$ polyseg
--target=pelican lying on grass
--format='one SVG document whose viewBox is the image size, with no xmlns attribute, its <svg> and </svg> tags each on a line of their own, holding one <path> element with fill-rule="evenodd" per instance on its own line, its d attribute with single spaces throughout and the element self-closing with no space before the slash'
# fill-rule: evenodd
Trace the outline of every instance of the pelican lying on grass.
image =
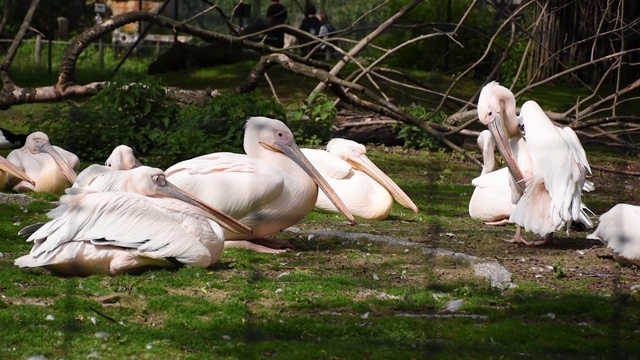
<svg viewBox="0 0 640 360">
<path fill-rule="evenodd" d="M 198 157 L 175 164 L 166 170 L 167 178 L 177 186 L 239 220 L 252 229 L 251 237 L 241 233 L 225 231 L 225 240 L 253 240 L 277 233 L 297 223 L 313 209 L 320 187 L 351 222 L 355 224 L 355 220 L 348 209 L 318 172 L 305 157 L 296 144 L 289 128 L 281 121 L 263 117 L 251 117 L 245 125 L 244 148 L 246 154 L 224 153 L 215 153 Z M 259 251 L 278 252 L 283 250 L 263 246 L 259 244 L 233 241 L 225 246 L 242 246 Z M 282 242 L 272 246 L 283 246 Z"/>
<path fill-rule="evenodd" d="M 44 192 L 48 192 L 56 194 L 63 194 L 65 189 L 69 187 L 75 182 L 76 174 L 80 164 L 78 157 L 74 154 L 59 147 L 50 145 L 48 136 L 42 132 L 34 132 L 27 137 L 25 144 L 22 148 L 13 150 L 6 158 L 35 181 L 35 185 L 27 181 L 10 177 L 8 183 L 15 191 L 22 192 L 31 191 Z"/>
<path fill-rule="evenodd" d="M 305 148 L 301 149 L 304 154 L 330 185 L 354 215 L 367 219 L 381 220 L 386 218 L 391 213 L 394 198 L 399 203 L 417 213 L 419 209 L 400 187 L 372 162 L 366 155 L 366 150 L 365 146 L 354 141 L 345 139 L 333 139 L 327 143 L 326 150 L 312 149 Z M 329 212 L 338 212 L 338 210 L 325 194 L 319 192 L 315 207 L 316 209 Z"/>
<path fill-rule="evenodd" d="M 31 234 L 27 240 L 35 243 L 30 253 L 15 260 L 15 265 L 22 267 L 43 267 L 55 273 L 66 275 L 77 275 L 106 274 L 114 276 L 150 267 L 174 267 L 180 265 L 196 266 L 206 268 L 219 259 L 224 246 L 223 225 L 233 231 L 251 231 L 235 220 L 171 185 L 166 179 L 162 170 L 148 167 L 139 167 L 128 171 L 115 171 L 102 174 L 91 186 L 103 186 L 114 192 L 98 192 L 88 189 L 72 188 L 60 199 L 61 205 L 47 214 L 53 219 L 45 224 L 37 224 L 24 228 L 19 234 Z"/>
<path fill-rule="evenodd" d="M 583 148 L 573 129 L 556 127 L 535 101 L 527 101 L 522 106 L 520 116 L 516 116 L 516 102 L 512 91 L 492 81 L 482 89 L 478 102 L 478 115 L 481 122 L 488 126 L 507 164 L 512 177 L 511 186 L 514 202 L 518 202 L 510 220 L 518 225 L 512 242 L 539 245 L 552 241 L 553 232 L 570 226 L 573 221 L 579 221 L 589 228 L 593 225 L 584 210 L 584 205 L 581 201 L 581 193 L 587 176 L 591 171 Z M 543 237 L 542 241 L 529 242 L 522 236 L 522 228 Z"/>
<path fill-rule="evenodd" d="M 640 221 L 640 207 L 627 204 L 618 204 L 600 216 L 599 224 L 595 231 L 587 236 L 587 239 L 601 240 L 608 248 L 612 249 L 615 259 L 624 264 L 632 264 L 640 267 L 640 228 L 638 225 Z"/>
</svg>

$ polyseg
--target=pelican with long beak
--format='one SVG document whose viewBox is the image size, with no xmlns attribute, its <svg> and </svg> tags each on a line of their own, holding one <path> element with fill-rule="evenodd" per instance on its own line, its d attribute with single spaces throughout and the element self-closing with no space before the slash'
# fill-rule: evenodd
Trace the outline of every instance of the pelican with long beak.
<svg viewBox="0 0 640 360">
<path fill-rule="evenodd" d="M 562 128 L 556 127 L 535 101 L 527 101 L 522 105 L 519 117 L 516 113 L 516 100 L 511 91 L 494 81 L 483 87 L 478 100 L 478 116 L 481 122 L 486 125 L 491 132 L 511 174 L 512 201 L 517 205 L 509 220 L 517 224 L 516 233 L 512 241 L 527 244 L 541 245 L 551 241 L 554 231 L 569 227 L 573 221 L 578 221 L 591 228 L 592 223 L 585 211 L 585 207 L 581 200 L 581 195 L 586 179 L 586 175 L 591 173 L 584 149 L 574 131 L 569 127 Z M 522 236 L 522 228 L 543 237 L 542 241 L 529 242 Z"/>
<path fill-rule="evenodd" d="M 172 185 L 166 179 L 162 170 L 143 166 L 132 170 L 107 172 L 91 184 L 97 189 L 109 189 L 105 192 L 84 188 L 70 188 L 60 200 L 61 205 L 49 212 L 48 216 L 53 219 L 47 223 L 32 225 L 21 230 L 20 234 L 31 234 L 27 240 L 35 243 L 30 253 L 15 260 L 15 265 L 22 267 L 43 267 L 57 274 L 82 276 L 94 274 L 118 275 L 150 267 L 172 267 L 184 265 L 206 268 L 219 259 L 224 247 L 223 228 L 247 234 L 251 233 L 250 229 L 236 220 Z"/>
<path fill-rule="evenodd" d="M 6 158 L 35 181 L 35 185 L 27 181 L 10 177 L 8 183 L 12 186 L 15 191 L 22 192 L 31 191 L 44 192 L 48 192 L 56 194 L 63 194 L 65 189 L 69 187 L 75 182 L 80 163 L 78 157 L 74 154 L 57 146 L 52 146 L 47 135 L 42 132 L 35 132 L 27 136 L 25 144 L 22 148 L 13 150 Z"/>
<path fill-rule="evenodd" d="M 399 203 L 417 213 L 419 209 L 402 189 L 367 157 L 365 146 L 351 140 L 335 138 L 329 141 L 325 150 L 303 148 L 302 151 L 311 162 L 319 171 L 344 202 L 353 214 L 366 219 L 381 220 L 386 218 L 390 214 L 394 199 Z M 315 208 L 322 211 L 333 212 L 339 212 L 325 194 L 319 193 Z"/>
<path fill-rule="evenodd" d="M 318 188 L 322 189 L 353 225 L 356 219 L 335 192 L 303 154 L 295 143 L 291 130 L 281 121 L 264 117 L 253 117 L 248 119 L 245 126 L 244 147 L 246 154 L 224 153 L 214 153 L 179 162 L 166 170 L 167 179 L 179 187 L 235 218 L 252 229 L 252 236 L 236 232 L 225 231 L 225 240 L 247 240 L 254 241 L 279 232 L 295 224 L 312 211 L 318 195 Z M 259 244 L 235 241 L 226 241 L 225 246 L 244 247 L 259 251 L 272 252 L 283 251 Z"/>
</svg>

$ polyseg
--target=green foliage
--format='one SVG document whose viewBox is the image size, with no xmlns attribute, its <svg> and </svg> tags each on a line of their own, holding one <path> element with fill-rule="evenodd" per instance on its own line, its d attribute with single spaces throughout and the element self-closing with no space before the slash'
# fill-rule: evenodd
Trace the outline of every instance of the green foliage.
<svg viewBox="0 0 640 360">
<path fill-rule="evenodd" d="M 22 86 L 31 86 L 48 85 L 56 81 L 62 58 L 68 44 L 53 43 L 51 48 L 52 74 L 48 75 L 48 47 L 46 42 L 42 42 L 42 53 L 40 62 L 36 63 L 35 56 L 36 41 L 29 40 L 22 43 L 11 66 L 11 74 L 15 81 Z M 79 55 L 76 74 L 79 83 L 83 83 L 95 81 L 103 81 L 111 78 L 111 73 L 121 60 L 121 56 L 117 53 L 107 43 L 103 48 L 104 53 L 103 68 L 100 68 L 100 61 L 98 43 L 92 43 Z M 139 78 L 146 75 L 148 65 L 153 61 L 153 57 L 132 56 L 121 66 L 118 75 Z"/>
<path fill-rule="evenodd" d="M 325 94 L 319 94 L 310 101 L 305 101 L 303 105 L 298 109 L 293 111 L 289 114 L 288 124 L 293 133 L 297 143 L 302 146 L 309 145 L 320 145 L 325 143 L 330 140 L 331 134 L 331 129 L 337 117 L 337 110 L 334 105 L 332 100 L 328 99 Z"/>
<path fill-rule="evenodd" d="M 55 136 L 55 143 L 75 153 L 84 161 L 103 162 L 118 144 L 130 145 L 143 162 L 156 166 L 165 167 L 182 160 L 214 151 L 226 151 L 241 152 L 245 119 L 256 115 L 285 119 L 285 112 L 281 105 L 270 99 L 261 99 L 254 95 L 224 95 L 211 99 L 206 105 L 192 105 L 182 108 L 166 97 L 164 87 L 159 81 L 150 78 L 140 82 L 130 82 L 119 80 L 109 83 L 107 87 L 86 102 L 70 108 L 55 105 L 39 119 L 30 118 L 30 130 L 40 130 Z"/>
<path fill-rule="evenodd" d="M 392 48 L 409 40 L 427 33 L 433 33 L 434 28 L 439 29 L 442 35 L 430 37 L 402 48 L 388 60 L 389 66 L 434 71 L 447 71 L 460 72 L 466 69 L 472 62 L 481 57 L 490 38 L 484 34 L 493 33 L 494 14 L 478 6 L 466 15 L 463 25 L 456 33 L 455 42 L 443 34 L 447 31 L 452 31 L 456 23 L 464 16 L 472 2 L 471 0 L 453 1 L 451 12 L 451 25 L 447 25 L 447 2 L 436 0 L 426 0 L 402 18 L 401 23 L 405 25 L 391 29 L 381 36 L 376 42 L 385 48 Z M 394 12 L 405 6 L 406 2 L 397 1 L 391 3 Z M 476 69 L 491 66 L 491 59 L 486 59 L 485 63 Z"/>
<path fill-rule="evenodd" d="M 509 87 L 513 84 L 519 66 L 523 58 L 527 43 L 525 41 L 521 41 L 514 44 L 510 50 L 508 59 L 503 63 L 500 69 L 501 73 L 501 82 L 504 86 Z M 527 77 L 527 67 L 525 66 L 516 80 L 516 86 L 522 86 L 525 84 Z"/>
<path fill-rule="evenodd" d="M 75 153 L 83 160 L 101 162 L 107 158 L 113 148 L 121 143 L 131 146 L 138 155 L 155 155 L 157 142 L 163 136 L 167 136 L 174 126 L 173 121 L 179 110 L 176 104 L 166 99 L 164 89 L 160 83 L 152 79 L 142 82 L 114 81 L 92 98 L 76 107 L 64 108 L 58 105 L 44 114 L 42 119 L 30 122 L 31 130 L 39 129 L 55 137 L 55 141 L 63 147 Z"/>
<path fill-rule="evenodd" d="M 424 130 L 416 126 L 402 123 L 394 125 L 395 130 L 398 131 L 398 138 L 404 140 L 404 146 L 417 149 L 438 149 L 440 146 L 440 142 Z M 403 109 L 414 116 L 420 119 L 429 119 L 429 122 L 442 123 L 446 117 L 446 114 L 441 111 L 435 114 L 433 109 L 428 109 L 421 106 L 414 105 Z"/>
</svg>

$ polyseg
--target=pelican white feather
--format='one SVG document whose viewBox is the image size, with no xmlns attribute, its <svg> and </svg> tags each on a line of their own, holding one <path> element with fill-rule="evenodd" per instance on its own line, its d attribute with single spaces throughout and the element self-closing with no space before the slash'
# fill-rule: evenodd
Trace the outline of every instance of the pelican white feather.
<svg viewBox="0 0 640 360">
<path fill-rule="evenodd" d="M 353 214 L 363 218 L 380 220 L 388 217 L 393 206 L 394 197 L 402 205 L 417 213 L 418 208 L 404 191 L 366 156 L 366 146 L 351 140 L 335 138 L 329 141 L 325 150 L 303 148 L 302 151 L 309 160 L 318 170 L 336 192 Z M 333 212 L 338 212 L 334 204 L 323 193 L 319 193 L 315 208 L 322 211 Z"/>
<path fill-rule="evenodd" d="M 622 263 L 640 266 L 640 227 L 637 226 L 640 221 L 640 207 L 627 204 L 618 204 L 600 216 L 598 225 L 594 232 L 588 235 L 587 239 L 601 240 L 606 246 L 612 250 L 615 258 Z"/>
<path fill-rule="evenodd" d="M 355 224 L 355 220 L 347 208 L 301 152 L 295 143 L 290 129 L 281 121 L 264 117 L 253 117 L 248 119 L 245 128 L 244 147 L 246 154 L 220 153 L 205 155 L 177 163 L 166 170 L 167 178 L 179 187 L 237 219 L 252 229 L 251 237 L 244 234 L 225 231 L 225 240 L 248 240 L 259 239 L 278 232 L 297 223 L 312 210 L 318 194 L 318 186 L 329 195 L 351 222 Z"/>
<path fill-rule="evenodd" d="M 22 148 L 14 150 L 7 156 L 8 160 L 34 180 L 35 184 L 13 177 L 9 177 L 8 183 L 12 186 L 14 190 L 22 192 L 31 191 L 48 192 L 58 194 L 63 194 L 65 189 L 71 186 L 75 181 L 76 177 L 76 173 L 80 166 L 79 158 L 74 154 L 57 146 L 52 146 L 49 141 L 49 137 L 44 132 L 35 132 L 28 135 L 25 144 Z"/>
<path fill-rule="evenodd" d="M 518 225 L 513 241 L 527 243 L 521 233 L 521 227 L 543 237 L 543 241 L 533 244 L 544 244 L 551 240 L 553 232 L 569 226 L 574 221 L 583 220 L 588 228 L 592 225 L 583 209 L 584 205 L 581 201 L 581 193 L 590 169 L 585 152 L 576 135 L 570 128 L 561 129 L 555 126 L 536 102 L 528 101 L 522 106 L 519 118 L 516 114 L 516 105 L 513 93 L 496 82 L 491 82 L 482 89 L 478 102 L 478 115 L 481 122 L 489 127 L 506 162 L 512 175 L 512 188 L 513 200 L 518 203 L 509 220 Z M 524 127 L 524 137 L 520 131 L 520 126 Z"/>
</svg>

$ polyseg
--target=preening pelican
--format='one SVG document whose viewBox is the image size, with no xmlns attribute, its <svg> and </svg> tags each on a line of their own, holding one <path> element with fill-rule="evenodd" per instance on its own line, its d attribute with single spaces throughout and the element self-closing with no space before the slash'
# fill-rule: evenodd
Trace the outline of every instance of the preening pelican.
<svg viewBox="0 0 640 360">
<path fill-rule="evenodd" d="M 84 169 L 77 177 L 72 187 L 87 187 L 95 177 L 105 172 L 117 170 L 129 170 L 143 165 L 135 156 L 133 149 L 126 145 L 118 145 L 112 152 L 105 162 L 105 165 L 93 164 Z"/>
<path fill-rule="evenodd" d="M 612 250 L 617 261 L 640 266 L 640 228 L 637 223 L 640 222 L 640 207 L 627 204 L 618 204 L 600 216 L 599 224 L 595 231 L 587 236 L 587 239 L 601 240 L 606 246 Z"/>
<path fill-rule="evenodd" d="M 491 82 L 482 89 L 478 102 L 478 115 L 481 122 L 488 126 L 507 164 L 512 177 L 511 184 L 513 201 L 518 203 L 509 220 L 517 224 L 516 234 L 511 241 L 537 245 L 545 244 L 552 240 L 553 232 L 569 226 L 574 221 L 579 221 L 589 227 L 593 224 L 583 210 L 581 194 L 587 174 L 591 172 L 584 150 L 573 129 L 556 127 L 535 101 L 528 101 L 523 104 L 519 118 L 516 114 L 516 104 L 513 92 L 495 82 Z M 527 242 L 522 234 L 522 228 L 543 237 L 542 241 Z"/>
<path fill-rule="evenodd" d="M 280 231 L 297 223 L 313 209 L 318 193 L 318 186 L 335 201 L 336 205 L 351 222 L 355 224 L 355 220 L 347 208 L 318 172 L 309 162 L 299 149 L 289 128 L 282 121 L 261 117 L 253 117 L 248 119 L 245 126 L 244 147 L 246 154 L 222 153 L 215 153 L 198 157 L 175 164 L 166 170 L 167 178 L 177 186 L 237 219 L 252 229 L 252 236 L 235 232 L 225 231 L 225 240 L 247 240 L 260 239 Z M 232 246 L 252 245 L 235 241 Z M 256 250 L 270 251 L 268 249 L 257 247 Z"/>
<path fill-rule="evenodd" d="M 328 142 L 326 150 L 312 149 L 301 149 L 304 154 L 325 179 L 343 201 L 352 213 L 363 218 L 378 220 L 385 219 L 391 212 L 394 198 L 402 205 L 418 213 L 419 209 L 400 187 L 372 162 L 366 155 L 366 150 L 365 146 L 354 141 L 345 139 L 333 139 Z M 339 212 L 324 193 L 319 193 L 315 208 L 319 210 L 331 212 Z"/>
<path fill-rule="evenodd" d="M 48 192 L 58 194 L 63 194 L 65 189 L 69 187 L 75 182 L 76 176 L 76 172 L 79 168 L 80 163 L 78 157 L 74 154 L 59 147 L 50 145 L 48 136 L 42 132 L 35 132 L 27 136 L 25 144 L 22 148 L 14 150 L 6 158 L 35 181 L 35 185 L 28 182 L 13 178 L 9 178 L 9 183 L 15 191 L 22 192 L 29 191 Z"/>
<path fill-rule="evenodd" d="M 509 180 L 509 173 L 506 167 L 494 171 L 495 163 L 495 150 L 496 144 L 489 130 L 484 130 L 480 134 L 477 140 L 478 145 L 483 153 L 483 168 L 480 176 L 471 181 L 475 188 L 469 203 L 469 213 L 472 218 L 481 220 L 490 225 L 501 225 L 509 223 L 509 219 L 515 208 L 515 204 L 512 201 Z"/>
<path fill-rule="evenodd" d="M 96 192 L 88 189 L 72 188 L 60 199 L 61 205 L 47 214 L 53 219 L 47 223 L 28 226 L 20 234 L 31 234 L 27 241 L 34 241 L 31 253 L 15 260 L 15 265 L 22 267 L 43 267 L 55 273 L 70 275 L 108 274 L 114 276 L 147 267 L 173 267 L 180 264 L 206 268 L 219 259 L 224 246 L 223 230 L 218 224 L 239 231 L 242 225 L 235 220 L 226 222 L 230 217 L 175 188 L 166 181 L 162 170 L 148 167 L 141 167 L 128 171 L 115 171 L 102 174 L 111 181 L 113 192 Z"/>
</svg>

